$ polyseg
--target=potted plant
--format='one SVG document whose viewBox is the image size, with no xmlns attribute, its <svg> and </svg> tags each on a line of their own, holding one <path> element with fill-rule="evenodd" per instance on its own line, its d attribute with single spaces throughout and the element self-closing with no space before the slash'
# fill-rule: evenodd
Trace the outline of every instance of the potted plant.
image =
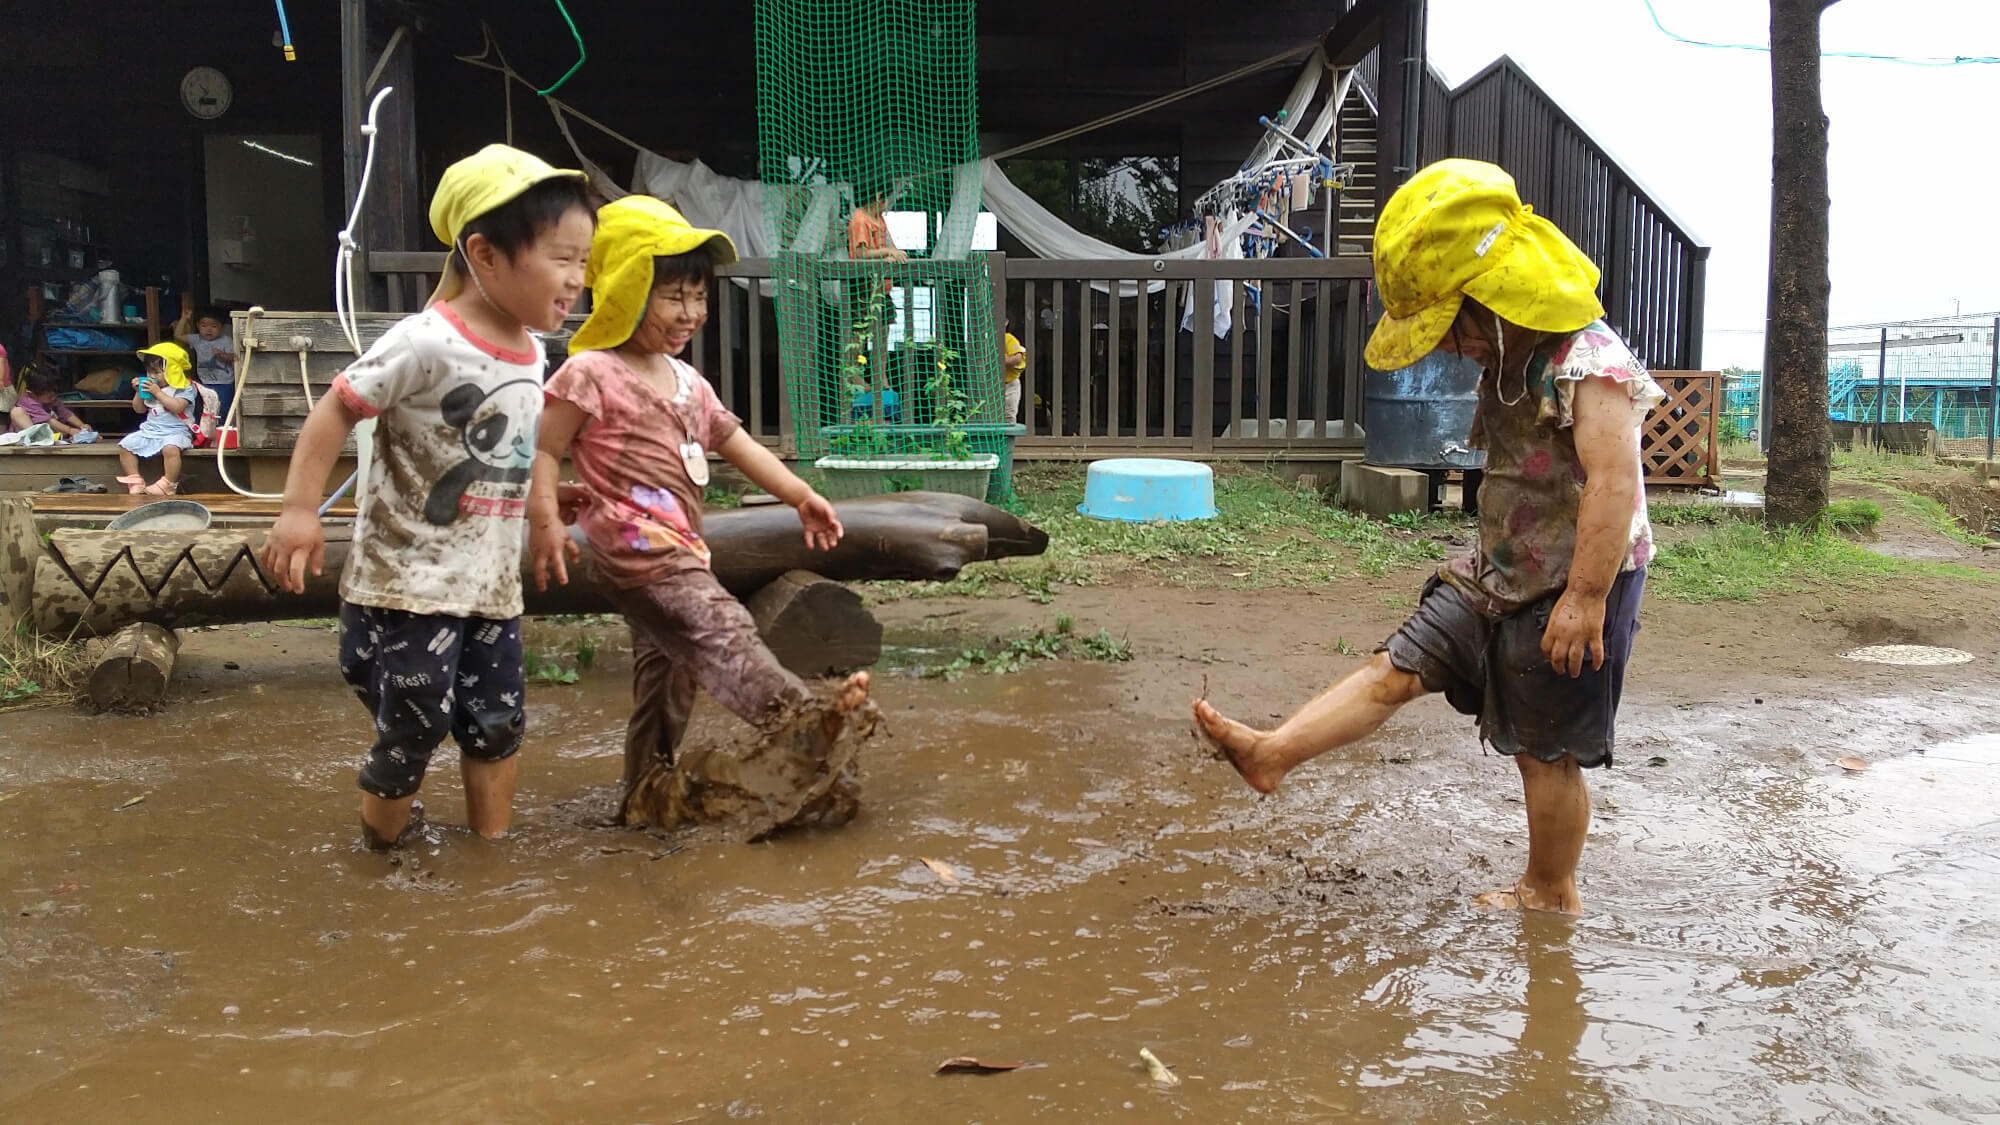
<svg viewBox="0 0 2000 1125">
<path fill-rule="evenodd" d="M 974 453 L 968 424 L 972 415 L 971 402 L 952 375 L 960 353 L 943 345 L 912 346 L 922 402 L 930 408 L 928 422 L 905 416 L 905 402 L 886 386 L 889 377 L 881 374 L 871 387 L 868 348 L 886 306 L 886 295 L 877 294 L 844 350 L 840 377 L 842 414 L 850 421 L 830 429 L 829 454 L 815 461 L 829 497 L 842 498 L 915 490 L 948 492 L 985 499 L 1000 457 L 994 453 Z"/>
</svg>

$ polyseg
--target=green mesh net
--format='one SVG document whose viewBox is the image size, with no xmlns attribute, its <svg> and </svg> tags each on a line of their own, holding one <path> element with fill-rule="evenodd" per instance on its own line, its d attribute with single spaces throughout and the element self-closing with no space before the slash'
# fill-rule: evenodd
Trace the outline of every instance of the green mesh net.
<svg viewBox="0 0 2000 1125">
<path fill-rule="evenodd" d="M 1001 327 L 995 320 L 993 285 L 986 255 L 969 250 L 980 210 L 974 0 L 756 0 L 760 174 L 765 184 L 783 375 L 801 459 L 812 462 L 830 496 L 922 488 L 966 492 L 1009 503 L 1012 439 L 1021 428 L 1002 418 Z M 903 260 L 850 254 L 850 237 L 907 255 Z M 883 241 L 893 219 L 897 236 Z"/>
</svg>

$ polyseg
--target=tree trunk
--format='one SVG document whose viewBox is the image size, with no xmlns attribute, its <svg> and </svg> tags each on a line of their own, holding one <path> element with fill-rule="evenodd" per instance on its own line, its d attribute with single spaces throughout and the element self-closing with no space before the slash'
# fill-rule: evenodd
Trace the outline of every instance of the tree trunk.
<svg viewBox="0 0 2000 1125">
<path fill-rule="evenodd" d="M 883 628 L 862 602 L 861 596 L 846 586 L 807 571 L 797 570 L 784 574 L 749 597 L 745 603 L 762 639 L 781 665 L 800 677 L 809 679 L 843 674 L 873 665 L 880 657 Z"/>
<path fill-rule="evenodd" d="M 1831 451 L 1827 378 L 1829 192 L 1827 167 L 1828 123 L 1820 96 L 1820 23 L 1822 12 L 1836 0 L 1770 0 L 1773 119 L 1773 185 L 1764 387 L 1770 427 L 1766 497 L 1767 522 L 1773 526 L 1802 526 L 1815 522 L 1828 504 Z"/>
<path fill-rule="evenodd" d="M 176 628 L 201 624 L 333 616 L 338 611 L 338 579 L 350 546 L 346 528 L 329 532 L 322 575 L 308 578 L 304 595 L 277 594 L 255 560 L 265 535 L 260 531 L 119 532 L 66 529 L 54 532 L 46 549 L 36 542 L 26 506 L 0 506 L 0 586 L 9 612 L 45 635 L 108 635 L 138 620 Z M 905 493 L 839 502 L 836 507 L 847 533 L 832 552 L 808 549 L 796 513 L 781 506 L 715 512 L 704 519 L 716 576 L 731 593 L 744 598 L 794 569 L 841 581 L 878 579 L 947 580 L 968 563 L 1042 553 L 1048 535 L 1008 512 L 966 497 L 932 493 Z M 569 567 L 570 583 L 538 593 L 524 553 L 525 612 L 532 614 L 603 612 L 610 608 L 587 550 L 581 563 Z"/>
<path fill-rule="evenodd" d="M 146 712 L 160 705 L 164 699 L 177 654 L 178 638 L 176 633 L 151 623 L 137 623 L 120 630 L 106 645 L 89 679 L 88 692 L 94 709 Z"/>
</svg>

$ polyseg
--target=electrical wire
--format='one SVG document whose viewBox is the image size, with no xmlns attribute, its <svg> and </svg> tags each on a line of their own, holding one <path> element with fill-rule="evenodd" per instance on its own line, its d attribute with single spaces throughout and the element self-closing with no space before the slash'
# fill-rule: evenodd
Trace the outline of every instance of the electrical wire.
<svg viewBox="0 0 2000 1125">
<path fill-rule="evenodd" d="M 537 90 L 538 96 L 547 97 L 562 87 L 584 64 L 586 56 L 584 43 L 573 19 L 570 15 L 562 0 L 555 0 L 558 9 L 569 28 L 577 45 L 579 57 L 571 67 L 549 87 Z"/>
<path fill-rule="evenodd" d="M 1848 58 L 1934 68 L 1967 65 L 1989 65 L 2000 64 L 2000 57 L 1988 56 L 1914 57 L 1886 55 L 1867 52 L 1841 51 L 1821 51 L 1821 58 Z M 1641 0 L 1658 31 L 1674 41 L 1701 48 L 1769 52 L 1769 45 L 1711 42 L 1687 37 L 1668 29 L 1662 22 L 1652 0 Z"/>
<path fill-rule="evenodd" d="M 276 0 L 276 8 L 280 26 L 283 53 L 286 61 L 296 61 L 296 54 L 288 24 L 287 15 L 283 0 Z"/>
</svg>

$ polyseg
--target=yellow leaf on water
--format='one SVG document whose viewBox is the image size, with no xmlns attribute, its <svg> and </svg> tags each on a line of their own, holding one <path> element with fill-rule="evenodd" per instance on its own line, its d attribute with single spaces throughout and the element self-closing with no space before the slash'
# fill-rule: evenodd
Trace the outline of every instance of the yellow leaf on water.
<svg viewBox="0 0 2000 1125">
<path fill-rule="evenodd" d="M 146 800 L 146 795 L 143 794 L 132 798 L 119 805 L 115 811 L 120 811 L 131 808 L 140 804 Z"/>
<path fill-rule="evenodd" d="M 1147 1069 L 1149 1076 L 1155 1081 L 1164 1085 L 1174 1086 L 1180 1084 L 1181 1079 L 1148 1048 L 1142 1047 L 1139 1054 Z"/>
<path fill-rule="evenodd" d="M 931 859 L 920 857 L 921 862 L 935 874 L 940 882 L 948 886 L 958 887 L 962 884 L 955 871 L 949 864 Z"/>
<path fill-rule="evenodd" d="M 1833 763 L 1844 770 L 1851 772 L 1859 772 L 1868 768 L 1869 763 L 1861 758 L 1849 756 L 1838 759 Z"/>
</svg>

